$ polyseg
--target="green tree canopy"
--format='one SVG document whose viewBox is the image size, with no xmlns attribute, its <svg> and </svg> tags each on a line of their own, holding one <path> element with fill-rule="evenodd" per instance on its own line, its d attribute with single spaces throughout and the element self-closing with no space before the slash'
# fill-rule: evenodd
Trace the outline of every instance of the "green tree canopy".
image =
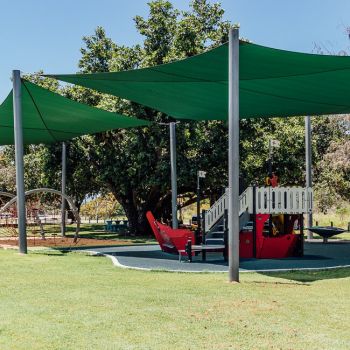
<svg viewBox="0 0 350 350">
<path fill-rule="evenodd" d="M 110 131 L 73 140 L 69 147 L 68 180 L 69 193 L 80 202 L 88 194 L 109 191 L 122 206 L 129 220 L 132 234 L 143 233 L 149 229 L 144 217 L 147 210 L 152 210 L 157 218 L 170 218 L 170 175 L 169 128 L 161 123 L 172 121 L 168 116 L 135 103 L 76 86 L 65 86 L 59 90 L 58 83 L 33 76 L 35 82 L 82 102 L 126 115 L 130 115 L 156 122 L 143 130 L 135 129 Z M 210 47 L 215 47 L 226 41 L 230 23 L 223 19 L 224 11 L 220 4 L 212 4 L 206 0 L 192 0 L 188 11 L 177 10 L 169 1 L 156 0 L 149 3 L 149 13 L 147 17 L 135 16 L 135 26 L 143 38 L 142 44 L 131 46 L 120 45 L 107 36 L 103 28 L 98 27 L 92 35 L 83 37 L 84 45 L 78 65 L 81 73 L 93 72 L 118 71 L 151 66 L 198 54 Z M 280 176 L 282 185 L 304 185 L 305 162 L 304 135 L 304 118 L 275 119 L 242 120 L 240 133 L 241 145 L 241 177 L 245 187 L 254 182 L 262 184 L 267 173 L 268 139 L 278 139 L 282 146 L 274 153 L 274 166 Z M 178 194 L 186 200 L 182 206 L 195 202 L 196 174 L 198 169 L 207 171 L 207 177 L 204 182 L 203 195 L 213 200 L 217 198 L 227 184 L 227 124 L 222 121 L 181 121 L 177 126 L 177 142 Z M 313 118 L 314 135 L 313 148 L 316 183 L 321 178 L 324 156 L 329 150 L 332 143 L 342 139 L 344 132 L 339 119 L 323 118 Z M 31 159 L 41 171 L 35 181 L 59 188 L 60 170 L 60 145 L 27 150 L 38 155 L 40 163 L 35 156 Z M 342 192 L 345 187 L 338 186 Z"/>
</svg>

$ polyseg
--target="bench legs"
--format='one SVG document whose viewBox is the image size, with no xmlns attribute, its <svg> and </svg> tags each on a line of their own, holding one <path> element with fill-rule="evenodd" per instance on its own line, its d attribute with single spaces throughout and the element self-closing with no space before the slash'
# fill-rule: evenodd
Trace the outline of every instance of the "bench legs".
<svg viewBox="0 0 350 350">
<path fill-rule="evenodd" d="M 188 240 L 188 241 L 185 248 L 186 253 L 187 253 L 189 263 L 190 262 L 192 262 L 192 244 L 191 240 Z"/>
</svg>

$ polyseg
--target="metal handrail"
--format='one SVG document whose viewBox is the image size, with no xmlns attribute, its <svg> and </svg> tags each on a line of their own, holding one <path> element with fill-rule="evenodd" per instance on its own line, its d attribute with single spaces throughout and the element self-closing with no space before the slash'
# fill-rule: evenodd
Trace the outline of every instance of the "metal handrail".
<svg viewBox="0 0 350 350">
<path fill-rule="evenodd" d="M 218 220 L 223 216 L 225 211 L 228 207 L 228 188 L 226 188 L 225 192 L 213 205 L 210 209 L 205 212 L 205 232 L 209 231 Z M 250 208 L 252 204 L 252 187 L 248 187 L 239 197 L 240 205 L 239 215 Z"/>
</svg>

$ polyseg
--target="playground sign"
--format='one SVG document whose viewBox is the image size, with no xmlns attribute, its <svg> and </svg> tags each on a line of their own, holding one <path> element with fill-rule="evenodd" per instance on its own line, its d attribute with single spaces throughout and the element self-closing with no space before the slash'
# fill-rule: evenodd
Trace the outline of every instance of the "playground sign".
<svg viewBox="0 0 350 350">
<path fill-rule="evenodd" d="M 204 171 L 198 171 L 198 177 L 201 178 L 205 178 L 206 176 L 206 172 Z"/>
</svg>

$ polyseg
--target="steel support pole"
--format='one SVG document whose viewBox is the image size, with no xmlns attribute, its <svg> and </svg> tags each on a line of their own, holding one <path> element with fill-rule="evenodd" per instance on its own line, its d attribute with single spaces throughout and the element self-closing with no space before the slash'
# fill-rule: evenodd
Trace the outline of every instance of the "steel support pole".
<svg viewBox="0 0 350 350">
<path fill-rule="evenodd" d="M 13 70 L 13 103 L 14 125 L 15 153 L 16 175 L 17 208 L 19 243 L 19 252 L 23 254 L 27 254 L 27 246 L 26 223 L 25 192 L 24 187 L 24 170 L 23 147 L 23 135 L 22 112 L 22 104 L 21 81 L 21 75 L 19 70 Z"/>
<path fill-rule="evenodd" d="M 178 227 L 177 210 L 177 178 L 176 155 L 176 124 L 175 122 L 171 122 L 169 126 L 170 128 L 170 147 L 171 169 L 171 180 L 172 202 L 172 225 L 173 229 L 177 229 Z"/>
<path fill-rule="evenodd" d="M 200 179 L 199 172 L 197 169 L 197 190 L 196 188 L 197 196 L 196 202 L 197 208 L 197 224 L 196 235 L 195 244 L 199 244 L 199 239 L 201 231 L 201 227 L 200 208 L 201 196 L 200 183 Z"/>
<path fill-rule="evenodd" d="M 272 167 L 273 163 L 273 156 L 272 141 L 273 140 L 269 139 L 269 152 L 268 169 L 268 176 L 272 176 L 273 166 Z"/>
<path fill-rule="evenodd" d="M 228 168 L 229 180 L 228 222 L 229 244 L 229 282 L 239 282 L 239 29 L 236 27 L 230 29 L 229 36 L 229 75 L 228 79 L 229 83 L 228 117 L 229 137 L 229 170 Z"/>
<path fill-rule="evenodd" d="M 312 134 L 311 117 L 306 115 L 305 120 L 305 145 L 306 167 L 306 187 L 308 187 L 312 188 Z M 313 225 L 313 220 L 312 213 L 307 214 L 307 227 L 312 227 Z M 308 240 L 313 238 L 313 233 L 309 230 L 308 231 L 307 236 Z"/>
<path fill-rule="evenodd" d="M 61 192 L 64 196 L 66 193 L 66 175 L 67 163 L 66 146 L 66 142 L 62 142 L 62 161 L 61 188 Z M 66 208 L 66 201 L 62 195 L 61 200 L 61 236 L 64 237 L 66 232 L 66 212 L 65 214 Z"/>
</svg>

